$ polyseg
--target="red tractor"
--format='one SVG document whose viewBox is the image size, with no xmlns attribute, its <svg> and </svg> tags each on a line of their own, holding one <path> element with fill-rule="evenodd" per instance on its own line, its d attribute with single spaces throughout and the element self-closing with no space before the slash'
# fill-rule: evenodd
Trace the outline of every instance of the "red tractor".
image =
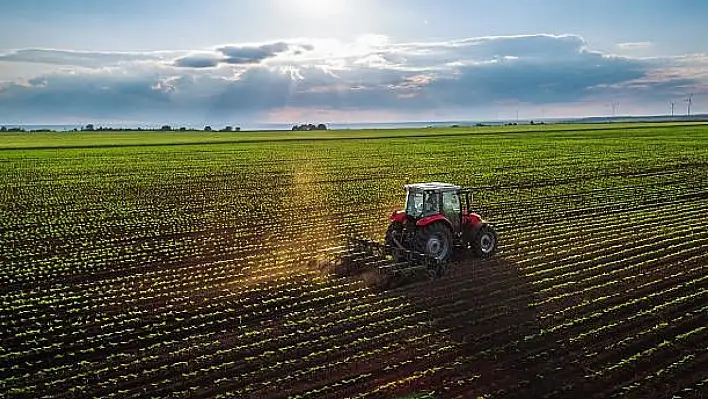
<svg viewBox="0 0 708 399">
<path fill-rule="evenodd" d="M 396 211 L 390 216 L 391 222 L 385 237 L 386 246 L 423 254 L 444 262 L 450 259 L 455 248 L 469 248 L 478 258 L 488 258 L 495 253 L 497 246 L 497 235 L 495 229 L 470 209 L 471 189 L 464 189 L 452 184 L 432 182 L 405 185 L 407 196 L 404 210 Z M 394 256 L 401 252 L 393 251 Z M 464 194 L 464 209 L 462 200 Z"/>
<path fill-rule="evenodd" d="M 347 247 L 341 252 L 335 252 L 333 266 L 336 275 L 351 275 L 373 268 L 378 270 L 379 274 L 390 277 L 413 275 L 422 272 L 430 277 L 441 276 L 445 274 L 455 249 L 471 249 L 478 258 L 490 258 L 497 250 L 497 235 L 495 229 L 470 209 L 471 190 L 450 184 L 434 182 L 405 185 L 407 196 L 404 210 L 392 212 L 391 222 L 385 236 L 385 243 L 353 237 L 349 237 Z M 463 194 L 465 207 L 462 201 Z"/>
</svg>

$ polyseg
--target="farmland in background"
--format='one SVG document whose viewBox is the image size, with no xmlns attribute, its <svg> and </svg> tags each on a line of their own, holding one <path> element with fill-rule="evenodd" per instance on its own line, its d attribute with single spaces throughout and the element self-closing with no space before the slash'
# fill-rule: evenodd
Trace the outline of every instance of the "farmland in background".
<svg viewBox="0 0 708 399">
<path fill-rule="evenodd" d="M 74 133 L 0 135 L 0 397 L 212 397 L 373 398 L 420 394 L 430 398 L 503 397 L 700 397 L 708 391 L 708 189 L 708 125 L 628 124 L 293 133 L 128 133 L 105 135 Z M 441 181 L 479 188 L 472 206 L 498 228 L 500 252 L 493 260 L 457 262 L 445 277 L 382 291 L 357 278 L 338 278 L 328 274 L 321 261 L 350 234 L 382 239 L 392 209 L 403 206 L 403 183 Z"/>
</svg>

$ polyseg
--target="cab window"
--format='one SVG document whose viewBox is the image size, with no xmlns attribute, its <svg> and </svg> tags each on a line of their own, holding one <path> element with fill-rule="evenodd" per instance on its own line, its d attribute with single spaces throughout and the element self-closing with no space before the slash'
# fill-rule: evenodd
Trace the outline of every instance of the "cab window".
<svg viewBox="0 0 708 399">
<path fill-rule="evenodd" d="M 458 194 L 454 192 L 448 192 L 443 194 L 443 212 L 446 214 L 458 214 L 460 211 L 460 199 Z"/>
</svg>

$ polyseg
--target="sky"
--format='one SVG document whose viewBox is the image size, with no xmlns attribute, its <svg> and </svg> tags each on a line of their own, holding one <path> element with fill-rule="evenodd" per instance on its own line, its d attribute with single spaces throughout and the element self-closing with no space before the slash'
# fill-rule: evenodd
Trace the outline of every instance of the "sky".
<svg viewBox="0 0 708 399">
<path fill-rule="evenodd" d="M 673 101 L 676 115 L 686 115 L 691 94 L 691 114 L 708 112 L 708 4 L 702 0 L 493 0 L 214 0 L 204 1 L 182 0 L 5 0 L 0 5 L 0 123 L 47 124 L 123 123 L 166 124 L 330 123 L 516 119 L 595 116 L 670 114 Z"/>
</svg>

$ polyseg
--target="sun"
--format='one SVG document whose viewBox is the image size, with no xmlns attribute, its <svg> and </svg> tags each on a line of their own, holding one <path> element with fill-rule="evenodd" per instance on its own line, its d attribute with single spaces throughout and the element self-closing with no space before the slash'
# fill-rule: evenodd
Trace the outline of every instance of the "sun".
<svg viewBox="0 0 708 399">
<path fill-rule="evenodd" d="M 287 2 L 289 11 L 298 16 L 298 17 L 316 19 L 324 19 L 338 15 L 343 13 L 345 10 L 346 0 L 288 0 Z"/>
</svg>

